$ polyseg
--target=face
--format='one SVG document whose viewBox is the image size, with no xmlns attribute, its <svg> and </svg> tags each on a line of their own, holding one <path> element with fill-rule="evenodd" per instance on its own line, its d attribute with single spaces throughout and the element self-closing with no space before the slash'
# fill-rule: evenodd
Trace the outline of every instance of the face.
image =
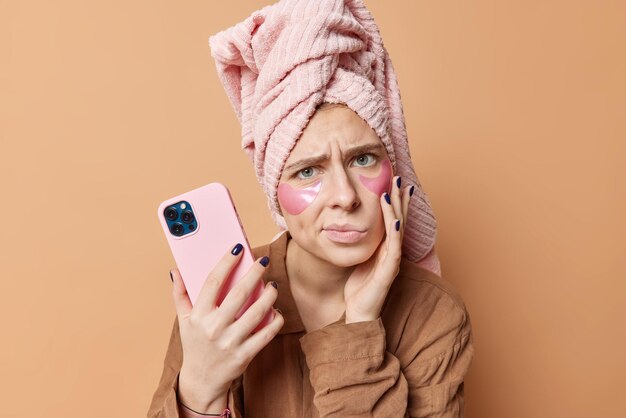
<svg viewBox="0 0 626 418">
<path fill-rule="evenodd" d="M 370 258 L 385 236 L 385 229 L 380 202 L 381 193 L 389 192 L 393 175 L 385 148 L 381 140 L 365 121 L 350 109 L 344 106 L 334 106 L 316 112 L 298 140 L 285 164 L 278 186 L 278 199 L 284 219 L 295 242 L 304 250 L 335 265 L 347 267 L 361 263 Z"/>
</svg>

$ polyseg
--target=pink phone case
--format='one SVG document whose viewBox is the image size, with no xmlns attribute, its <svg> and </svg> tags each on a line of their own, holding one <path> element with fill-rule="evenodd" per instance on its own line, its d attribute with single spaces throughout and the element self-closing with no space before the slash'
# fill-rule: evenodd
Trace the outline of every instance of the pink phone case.
<svg viewBox="0 0 626 418">
<path fill-rule="evenodd" d="M 241 260 L 226 280 L 215 304 L 220 306 L 225 297 L 255 261 L 245 234 L 228 189 L 220 183 L 212 183 L 163 201 L 158 208 L 159 219 L 177 266 L 180 271 L 192 304 L 196 301 L 207 277 L 219 260 L 239 242 L 244 246 Z M 165 215 L 165 209 L 182 201 L 187 202 L 191 207 L 197 226 L 195 230 L 182 236 L 176 236 L 170 230 Z M 237 320 L 260 296 L 265 285 L 261 279 L 244 305 L 236 315 Z M 273 310 L 269 309 L 266 315 L 251 333 L 255 333 L 273 320 Z"/>
</svg>

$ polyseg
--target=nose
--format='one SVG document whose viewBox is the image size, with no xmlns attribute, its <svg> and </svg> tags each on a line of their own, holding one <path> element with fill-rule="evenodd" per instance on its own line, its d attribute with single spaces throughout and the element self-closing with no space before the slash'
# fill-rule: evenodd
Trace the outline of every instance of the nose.
<svg viewBox="0 0 626 418">
<path fill-rule="evenodd" d="M 332 208 L 340 208 L 347 211 L 351 211 L 358 207 L 360 203 L 359 197 L 353 181 L 343 168 L 337 168 L 328 176 L 326 188 L 326 192 L 329 196 L 328 201 L 328 206 Z"/>
</svg>

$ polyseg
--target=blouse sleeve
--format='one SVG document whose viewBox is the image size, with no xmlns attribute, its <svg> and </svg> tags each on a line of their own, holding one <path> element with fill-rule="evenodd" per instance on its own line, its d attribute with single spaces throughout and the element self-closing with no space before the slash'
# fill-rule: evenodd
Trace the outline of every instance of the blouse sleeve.
<svg viewBox="0 0 626 418">
<path fill-rule="evenodd" d="M 414 344 L 409 350 L 412 354 L 408 357 L 409 361 L 402 370 L 409 384 L 407 417 L 424 417 L 459 418 L 464 416 L 464 380 L 474 356 L 474 349 L 472 329 L 469 315 L 465 308 L 456 306 L 453 311 L 442 313 L 446 316 L 438 322 L 439 326 L 428 329 L 428 336 L 422 344 Z M 440 311 L 438 317 L 442 317 Z"/>
<path fill-rule="evenodd" d="M 177 396 L 178 382 L 178 376 L 182 366 L 182 347 L 179 330 L 178 319 L 175 318 L 165 358 L 162 374 L 157 388 L 153 396 L 147 415 L 148 418 L 185 418 L 189 416 L 195 417 L 197 415 L 186 411 L 182 406 L 179 407 Z M 231 418 L 244 418 L 242 412 L 242 402 L 240 398 L 241 390 L 241 377 L 234 381 L 229 390 L 228 395 L 228 407 L 231 412 Z"/>
<path fill-rule="evenodd" d="M 409 315 L 401 340 L 402 345 L 394 354 L 386 349 L 386 334 L 382 319 L 347 324 L 335 323 L 306 334 L 300 340 L 310 372 L 310 380 L 315 392 L 314 403 L 321 417 L 358 416 L 389 417 L 421 417 L 456 418 L 463 416 L 463 381 L 474 353 L 469 316 L 464 307 L 450 310 L 450 305 L 438 304 L 438 309 L 447 311 L 434 312 L 427 318 Z M 423 327 L 423 321 L 431 323 L 430 327 Z M 436 324 L 432 318 L 440 318 Z"/>
<path fill-rule="evenodd" d="M 408 387 L 407 382 L 401 371 L 398 359 L 385 350 L 385 331 L 380 317 L 376 320 L 344 324 L 333 324 L 306 334 L 300 340 L 310 372 L 310 379 L 315 393 L 313 401 L 321 417 L 360 416 L 388 416 L 403 417 L 406 410 Z"/>
</svg>

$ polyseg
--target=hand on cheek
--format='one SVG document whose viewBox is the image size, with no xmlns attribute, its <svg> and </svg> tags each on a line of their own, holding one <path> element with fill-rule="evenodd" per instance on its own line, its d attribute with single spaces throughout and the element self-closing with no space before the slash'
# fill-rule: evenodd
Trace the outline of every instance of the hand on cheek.
<svg viewBox="0 0 626 418">
<path fill-rule="evenodd" d="M 406 186 L 402 189 L 402 182 L 400 177 L 393 177 L 390 192 L 385 191 L 380 195 L 380 199 L 386 231 L 386 237 L 374 254 L 368 261 L 356 267 L 346 283 L 344 291 L 346 306 L 346 323 L 375 320 L 379 317 L 382 306 L 393 281 L 398 273 L 402 254 L 402 242 L 409 201 L 415 186 Z"/>
</svg>

